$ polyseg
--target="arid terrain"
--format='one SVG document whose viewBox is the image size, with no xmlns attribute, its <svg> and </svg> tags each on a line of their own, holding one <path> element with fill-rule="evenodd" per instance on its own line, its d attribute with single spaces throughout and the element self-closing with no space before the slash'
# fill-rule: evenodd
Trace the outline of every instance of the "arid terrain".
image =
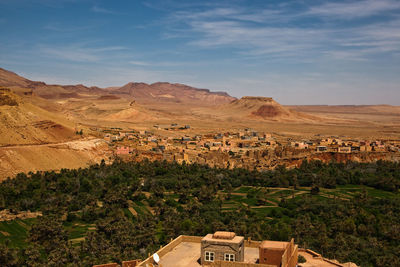
<svg viewBox="0 0 400 267">
<path fill-rule="evenodd" d="M 5 69 L 0 69 L 0 178 L 5 178 L 22 171 L 53 170 L 81 167 L 104 159 L 109 160 L 113 153 L 97 129 L 106 127 L 144 131 L 150 131 L 160 136 L 178 137 L 212 133 L 233 132 L 248 128 L 262 132 L 273 133 L 284 138 L 311 138 L 317 136 L 335 136 L 351 138 L 394 140 L 400 139 L 400 107 L 387 105 L 363 106 L 283 106 L 270 97 L 243 97 L 238 99 L 223 92 L 212 92 L 206 89 L 198 89 L 186 85 L 161 82 L 150 84 L 131 82 L 121 87 L 100 88 L 81 85 L 49 85 L 42 82 L 31 81 Z M 191 125 L 183 131 L 168 131 L 161 125 Z"/>
</svg>

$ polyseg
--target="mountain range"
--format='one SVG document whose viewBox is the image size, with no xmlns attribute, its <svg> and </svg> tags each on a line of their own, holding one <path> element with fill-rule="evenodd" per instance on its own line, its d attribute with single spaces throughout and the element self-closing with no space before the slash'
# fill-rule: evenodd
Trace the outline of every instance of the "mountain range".
<svg viewBox="0 0 400 267">
<path fill-rule="evenodd" d="M 75 168 L 107 158 L 105 154 L 109 149 L 98 129 L 106 127 L 154 131 L 161 135 L 172 136 L 190 135 L 232 131 L 249 128 L 265 132 L 276 132 L 284 136 L 300 136 L 306 139 L 316 135 L 341 135 L 358 137 L 381 137 L 400 138 L 400 107 L 386 105 L 366 106 L 283 106 L 270 97 L 246 96 L 238 99 L 224 92 L 213 92 L 207 89 L 201 89 L 178 83 L 159 82 L 150 84 L 135 82 L 131 82 L 121 86 L 102 88 L 92 86 L 47 84 L 40 81 L 32 81 L 0 67 L 0 178 L 21 171 L 57 169 L 66 167 Z M 171 124 L 190 125 L 190 129 L 180 132 L 166 130 Z M 84 135 L 78 134 L 82 130 Z"/>
</svg>

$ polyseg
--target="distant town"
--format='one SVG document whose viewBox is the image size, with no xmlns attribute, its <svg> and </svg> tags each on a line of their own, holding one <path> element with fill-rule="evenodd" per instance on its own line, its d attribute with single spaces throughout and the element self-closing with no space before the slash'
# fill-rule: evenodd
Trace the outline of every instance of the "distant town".
<svg viewBox="0 0 400 267">
<path fill-rule="evenodd" d="M 191 135 L 188 131 L 191 127 L 190 125 L 180 125 L 174 123 L 166 125 L 154 125 L 154 131 L 174 132 L 174 137 L 168 136 L 148 130 L 139 130 L 116 128 L 90 128 L 99 133 L 109 145 L 115 156 L 126 160 L 141 161 L 147 159 L 152 161 L 157 160 L 175 161 L 179 163 L 192 163 L 205 164 L 212 167 L 227 168 L 242 168 L 253 170 L 273 169 L 280 165 L 285 165 L 289 167 L 299 167 L 303 160 L 313 160 L 345 162 L 350 160 L 360 162 L 369 162 L 379 160 L 395 160 L 400 158 L 400 140 L 370 140 L 349 138 L 338 136 L 324 136 L 317 134 L 313 138 L 296 140 L 292 137 L 288 137 L 282 134 L 259 132 L 249 128 L 245 128 L 239 131 Z"/>
</svg>

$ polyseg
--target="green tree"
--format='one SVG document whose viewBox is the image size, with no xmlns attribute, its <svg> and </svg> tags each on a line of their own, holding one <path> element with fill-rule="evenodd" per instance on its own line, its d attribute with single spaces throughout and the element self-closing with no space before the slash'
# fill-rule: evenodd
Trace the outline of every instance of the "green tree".
<svg viewBox="0 0 400 267">
<path fill-rule="evenodd" d="M 31 228 L 29 232 L 29 240 L 34 243 L 38 244 L 44 248 L 46 252 L 50 252 L 50 251 L 55 249 L 67 242 L 67 235 L 59 218 L 54 216 L 45 216 L 39 217 L 37 221 Z"/>
</svg>

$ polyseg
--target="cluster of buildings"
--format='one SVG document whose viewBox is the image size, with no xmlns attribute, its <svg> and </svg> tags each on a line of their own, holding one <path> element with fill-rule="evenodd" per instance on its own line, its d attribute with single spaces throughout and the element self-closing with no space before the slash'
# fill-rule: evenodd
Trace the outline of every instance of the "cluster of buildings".
<svg viewBox="0 0 400 267">
<path fill-rule="evenodd" d="M 5 221 L 11 221 L 16 219 L 20 219 L 22 220 L 26 219 L 35 218 L 39 216 L 42 216 L 42 212 L 37 212 L 25 211 L 13 212 L 8 209 L 4 209 L 0 211 L 0 222 Z"/>
<path fill-rule="evenodd" d="M 267 133 L 262 133 L 249 129 L 245 129 L 241 131 L 199 135 L 191 135 L 184 134 L 178 137 L 165 136 L 157 135 L 148 131 L 116 131 L 104 134 L 104 138 L 113 148 L 116 156 L 129 157 L 133 160 L 140 161 L 145 159 L 154 160 L 162 160 L 192 163 L 207 164 L 213 167 L 230 168 L 237 167 L 251 169 L 269 169 L 282 164 L 290 166 L 309 158 L 318 159 L 320 153 L 331 153 L 348 154 L 381 152 L 381 154 L 400 153 L 400 140 L 383 141 L 379 140 L 352 140 L 335 137 L 322 138 L 317 135 L 315 139 L 301 140 L 294 140 L 281 135 L 274 135 Z"/>
<path fill-rule="evenodd" d="M 207 267 L 292 267 L 301 266 L 308 267 L 317 266 L 334 267 L 357 266 L 351 263 L 343 264 L 323 258 L 320 254 L 310 250 L 300 249 L 292 238 L 290 242 L 263 240 L 265 241 L 255 241 L 239 236 L 232 232 L 217 231 L 213 234 L 208 234 L 204 237 L 196 236 L 186 236 L 182 235 L 175 239 L 165 246 L 160 248 L 157 252 L 142 261 L 138 260 L 122 262 L 122 267 L 151 267 L 155 266 L 164 267 L 198 267 L 202 266 Z M 118 263 L 110 263 L 102 265 L 96 265 L 92 267 L 118 267 Z M 303 257 L 306 262 L 298 263 L 299 255 Z"/>
</svg>

